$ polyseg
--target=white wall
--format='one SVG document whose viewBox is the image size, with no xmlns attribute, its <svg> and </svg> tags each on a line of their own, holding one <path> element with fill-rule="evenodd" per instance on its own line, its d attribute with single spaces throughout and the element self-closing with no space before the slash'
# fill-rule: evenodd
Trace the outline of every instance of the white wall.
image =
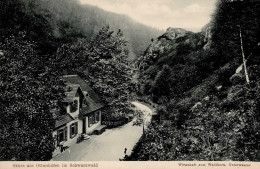
<svg viewBox="0 0 260 169">
<path fill-rule="evenodd" d="M 66 124 L 67 130 L 67 140 L 64 144 L 64 146 L 69 146 L 76 143 L 76 142 L 78 135 L 72 138 L 70 138 L 70 133 L 71 133 L 70 129 L 70 125 L 76 122 L 78 122 L 78 134 L 81 134 L 82 133 L 82 129 L 83 121 L 78 119 L 76 119 Z M 57 129 L 58 130 L 53 131 L 53 137 L 57 137 L 57 131 L 65 127 L 61 127 Z M 57 142 L 55 142 L 55 146 L 57 146 Z"/>
<path fill-rule="evenodd" d="M 55 146 L 57 146 L 57 130 L 54 130 L 52 134 L 53 137 L 55 141 Z"/>
<path fill-rule="evenodd" d="M 77 110 L 74 112 L 70 112 L 70 105 L 67 106 L 67 113 L 68 113 L 74 118 L 78 118 L 79 112 L 80 105 L 79 107 L 80 103 L 80 98 L 79 97 L 75 97 L 74 100 L 77 100 L 78 104 L 77 106 Z"/>
<path fill-rule="evenodd" d="M 68 146 L 72 144 L 76 143 L 76 142 L 78 135 L 72 138 L 70 138 L 70 133 L 71 133 L 70 129 L 70 125 L 76 122 L 78 122 L 78 134 L 81 134 L 83 132 L 82 129 L 83 125 L 83 121 L 79 119 L 78 118 L 80 106 L 80 97 L 74 97 L 73 101 L 74 100 L 77 100 L 78 104 L 77 106 L 77 110 L 74 112 L 70 112 L 70 106 L 69 104 L 66 108 L 67 113 L 71 115 L 74 119 L 74 120 L 66 124 L 67 130 L 67 140 L 64 145 L 64 146 Z M 53 137 L 57 137 L 57 132 L 60 128 L 61 129 L 65 127 L 61 127 L 52 132 Z M 57 145 L 57 142 L 55 142 L 55 145 Z"/>
<path fill-rule="evenodd" d="M 78 134 L 81 134 L 83 132 L 82 129 L 83 125 L 83 121 L 82 120 L 78 120 Z"/>
<path fill-rule="evenodd" d="M 70 129 L 70 125 L 76 122 L 78 122 L 78 134 L 81 134 L 83 131 L 83 118 L 82 120 L 78 119 L 78 115 L 77 117 L 76 115 L 75 120 L 74 120 L 66 124 L 67 130 L 67 140 L 64 145 L 65 146 L 69 146 L 76 143 L 77 138 L 78 136 L 73 137 L 75 138 L 70 138 L 70 133 L 71 133 Z M 91 134 L 95 129 L 101 125 L 101 118 L 102 114 L 100 110 L 99 113 L 99 122 L 98 122 L 94 124 L 90 127 L 88 127 L 88 116 L 84 117 L 86 121 L 86 127 L 85 125 L 86 130 L 86 134 Z M 65 127 L 61 127 L 54 131 L 53 132 L 53 137 L 55 137 L 57 136 L 57 132 L 60 128 L 61 129 Z M 76 113 L 79 114 L 79 104 L 78 105 L 78 109 Z M 68 105 L 67 110 L 70 110 L 70 108 Z M 79 97 L 77 97 L 78 101 L 78 104 L 79 102 Z M 55 145 L 57 144 L 55 141 Z"/>
<path fill-rule="evenodd" d="M 95 129 L 101 125 L 101 111 L 99 111 L 99 121 L 91 126 L 89 128 L 88 125 L 88 116 L 84 117 L 86 118 L 86 134 L 88 134 L 92 133 Z"/>
<path fill-rule="evenodd" d="M 69 104 L 66 108 L 67 113 L 70 113 L 70 106 Z"/>
</svg>

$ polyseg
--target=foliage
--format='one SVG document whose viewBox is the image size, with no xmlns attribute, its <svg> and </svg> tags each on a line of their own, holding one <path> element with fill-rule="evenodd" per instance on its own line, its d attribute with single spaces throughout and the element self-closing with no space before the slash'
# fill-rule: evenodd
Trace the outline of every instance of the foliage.
<svg viewBox="0 0 260 169">
<path fill-rule="evenodd" d="M 242 86 L 242 90 L 239 94 L 235 91 L 241 90 L 241 86 L 231 91 L 230 95 L 235 95 L 230 99 L 219 100 L 217 97 L 213 97 L 208 101 L 203 101 L 200 107 L 198 107 L 188 114 L 180 127 L 178 127 L 177 123 L 179 119 L 166 117 L 164 110 L 164 119 L 171 119 L 171 123 L 169 124 L 163 121 L 160 123 L 153 122 L 153 123 L 134 149 L 133 154 L 125 159 L 126 160 L 177 160 L 195 160 L 218 161 L 227 160 L 244 161 L 255 161 L 260 160 L 257 152 L 259 133 L 260 120 L 259 107 L 259 83 L 257 87 L 252 89 Z M 236 107 L 223 106 L 227 104 L 232 104 L 235 102 Z M 160 109 L 159 114 L 161 114 L 163 109 Z M 176 112 L 172 112 L 176 118 Z M 232 108 L 227 111 L 226 107 Z"/>
<path fill-rule="evenodd" d="M 90 59 L 89 63 L 87 79 L 92 85 L 94 89 L 102 98 L 102 99 L 107 105 L 108 109 L 102 117 L 104 121 L 114 121 L 114 119 L 124 121 L 127 113 L 132 109 L 129 107 L 128 98 L 130 91 L 129 91 L 131 76 L 131 67 L 128 66 L 127 55 L 128 57 L 127 41 L 124 40 L 122 31 L 120 30 L 114 35 L 112 31 L 110 31 L 108 26 L 100 30 L 100 32 L 94 37 L 89 46 L 89 53 L 90 51 L 89 59 Z"/>
<path fill-rule="evenodd" d="M 55 54 L 50 57 L 50 60 L 52 68 L 59 72 L 63 75 L 73 74 L 77 74 L 81 76 L 84 76 L 84 72 L 86 69 L 88 62 L 89 53 L 88 53 L 86 44 L 80 41 L 73 45 L 65 44 L 58 48 Z"/>
<path fill-rule="evenodd" d="M 111 29 L 116 30 L 121 29 L 125 32 L 125 36 L 130 42 L 130 48 L 131 54 L 128 58 L 133 60 L 142 53 L 149 43 L 151 38 L 157 36 L 162 32 L 144 25 L 134 22 L 128 17 L 108 12 L 93 6 L 85 5 L 81 5 L 78 0 L 35 0 L 31 1 L 25 0 L 15 0 L 17 1 L 2 0 L 0 3 L 0 42 L 4 38 L 14 35 L 16 36 L 19 31 L 28 31 L 27 40 L 38 42 L 38 49 L 42 51 L 51 54 L 56 51 L 57 47 L 59 47 L 63 44 L 73 44 L 80 40 L 84 39 L 85 41 L 89 42 L 94 35 L 103 27 L 106 25 L 112 25 Z"/>
<path fill-rule="evenodd" d="M 127 121 L 127 114 L 132 111 L 129 106 L 128 99 L 130 92 L 130 87 L 132 68 L 127 60 L 129 52 L 127 42 L 123 36 L 123 32 L 120 30 L 116 33 L 110 30 L 109 26 L 105 26 L 95 35 L 89 43 L 83 42 L 79 42 L 73 45 L 66 44 L 60 47 L 55 54 L 56 55 L 51 56 L 50 60 L 52 68 L 64 75 L 71 74 L 77 74 L 87 81 L 88 81 L 91 86 L 99 95 L 107 106 L 103 113 L 102 120 L 111 127 L 115 124 L 125 124 Z"/>
<path fill-rule="evenodd" d="M 32 1 L 20 0 L 14 1 L 2 0 L 0 5 L 1 11 L 1 24 L 0 28 L 1 32 L 0 40 L 2 41 L 12 35 L 17 36 L 19 32 L 23 31 L 26 32 L 26 40 L 33 41 L 37 43 L 37 50 L 41 51 L 41 52 L 50 54 L 54 52 L 58 46 L 59 46 L 63 43 L 69 43 L 68 38 L 60 38 L 55 36 L 54 30 L 61 29 L 63 28 L 59 27 L 54 27 L 47 18 L 53 19 L 49 12 L 47 11 L 43 14 L 37 13 L 38 1 Z M 75 37 L 81 36 L 77 34 L 73 36 Z M 57 22 L 56 20 L 52 20 L 52 22 Z"/>
<path fill-rule="evenodd" d="M 140 82 L 141 88 L 149 84 L 153 84 L 149 87 L 153 89 L 155 73 L 160 71 L 164 65 L 168 65 L 171 69 L 171 79 L 174 77 L 179 81 L 171 80 L 170 91 L 168 95 L 168 101 L 164 102 L 158 110 L 159 121 L 154 119 L 152 124 L 148 130 L 135 147 L 131 156 L 124 159 L 127 160 L 193 160 L 216 161 L 226 160 L 247 161 L 260 161 L 259 139 L 260 135 L 259 92 L 259 19 L 259 2 L 254 0 L 248 1 L 232 1 L 220 0 L 212 21 L 210 48 L 206 49 L 200 48 L 192 48 L 192 45 L 186 44 L 187 38 L 178 39 L 167 45 L 163 54 L 159 54 L 150 59 L 149 52 L 150 48 L 143 58 L 145 61 L 145 66 L 141 68 L 141 72 L 140 79 L 146 79 Z M 244 71 L 235 73 L 237 68 L 242 64 L 242 60 L 239 37 L 239 27 L 241 28 L 243 39 L 245 39 L 245 53 L 248 60 L 248 67 L 249 75 L 252 80 L 250 86 L 245 84 Z M 148 90 L 148 92 L 142 94 L 155 94 Z M 190 37 L 187 39 L 193 42 L 196 41 Z M 196 43 L 198 47 L 202 43 Z M 165 86 L 161 85 L 163 91 Z"/>
<path fill-rule="evenodd" d="M 175 39 L 166 41 L 166 45 L 162 40 L 164 39 L 157 39 L 152 46 L 148 47 L 148 52 L 146 52 L 142 58 L 143 60 L 140 59 L 140 69 L 139 86 L 141 94 L 149 94 L 153 95 L 154 101 L 157 102 L 163 100 L 167 102 L 170 98 L 178 96 L 187 91 L 193 87 L 197 85 L 205 78 L 215 69 L 214 65 L 203 63 L 206 61 L 211 61 L 212 57 L 210 51 L 204 51 L 203 46 L 203 34 L 196 34 L 188 32 L 185 36 Z M 165 66 L 171 67 L 167 74 L 163 78 L 162 85 L 158 85 L 157 79 L 159 79 L 161 73 Z M 174 87 L 168 87 L 170 86 L 176 86 Z"/>
<path fill-rule="evenodd" d="M 171 70 L 168 65 L 164 65 L 163 69 L 157 73 L 156 77 L 155 78 L 154 84 L 152 85 L 152 89 L 151 89 L 153 94 L 154 100 L 157 101 L 157 98 L 161 96 L 167 96 L 170 91 L 170 82 Z"/>
<path fill-rule="evenodd" d="M 215 46 L 217 46 L 216 50 L 222 55 L 226 57 L 219 58 L 219 62 L 222 63 L 231 59 L 235 57 L 239 57 L 241 61 L 242 60 L 241 56 L 239 34 L 239 28 L 241 28 L 246 56 L 248 56 L 251 52 L 253 47 L 259 42 L 257 37 L 257 33 L 259 28 L 259 2 L 254 0 L 250 1 L 236 1 L 232 2 L 228 1 L 219 1 L 215 14 L 214 13 L 213 27 L 211 31 L 212 33 L 212 40 Z"/>
<path fill-rule="evenodd" d="M 52 157 L 52 152 L 54 151 L 54 147 L 52 133 L 54 126 L 54 119 L 51 110 L 55 109 L 58 113 L 59 109 L 59 101 L 61 101 L 63 97 L 63 84 L 57 77 L 57 73 L 44 64 L 45 56 L 39 55 L 35 50 L 35 44 L 29 42 L 25 40 L 24 34 L 20 34 L 19 37 L 11 37 L 5 40 L 1 47 L 3 50 L 3 54 L 0 59 L 1 65 L 0 70 L 1 74 L 0 81 L 0 90 L 1 127 L 1 143 L 0 148 L 1 160 L 8 160 L 12 159 L 19 160 L 50 160 Z"/>
<path fill-rule="evenodd" d="M 35 45 L 25 40 L 27 38 L 24 33 L 19 37 L 14 37 L 8 38 L 2 46 L 4 54 L 1 58 L 1 94 L 2 101 L 1 112 L 4 118 L 1 118 L 2 123 L 1 138 L 1 152 L 8 152 L 6 153 L 1 153 L 1 159 L 32 160 L 47 160 L 51 159 L 54 148 L 54 142 L 52 136 L 52 132 L 54 128 L 54 118 L 58 116 L 59 109 L 63 96 L 64 98 L 63 82 L 59 80 L 61 75 L 68 74 L 78 74 L 89 81 L 96 92 L 100 95 L 107 106 L 103 116 L 105 122 L 113 122 L 112 127 L 119 121 L 121 125 L 127 122 L 127 114 L 132 111 L 128 104 L 129 87 L 131 76 L 131 67 L 129 67 L 127 59 L 128 53 L 127 42 L 124 40 L 122 31 L 119 30 L 115 35 L 109 29 L 109 27 L 104 27 L 96 37 L 88 44 L 80 42 L 74 45 L 64 45 L 60 47 L 54 55 L 49 56 L 38 54 Z M 13 144 L 6 146 L 11 139 Z M 72 112 L 76 107 L 72 105 Z M 54 110 L 54 115 L 51 111 Z M 19 135 L 20 139 L 17 139 Z"/>
<path fill-rule="evenodd" d="M 242 31 L 246 59 L 252 57 L 252 52 L 259 42 L 259 16 L 259 2 L 254 0 L 250 1 L 220 1 L 210 24 L 212 28 L 207 32 L 197 33 L 185 32 L 185 35 L 175 39 L 167 39 L 167 33 L 160 37 L 149 46 L 143 56 L 139 59 L 138 64 L 140 68 L 139 84 L 140 94 L 151 95 L 155 95 L 159 97 L 155 100 L 160 100 L 160 94 L 153 92 L 157 92 L 161 90 L 151 90 L 155 82 L 155 78 L 158 72 L 162 70 L 164 65 L 168 65 L 171 69 L 171 76 L 168 83 L 173 86 L 168 94 L 168 98 L 178 97 L 183 93 L 200 84 L 202 80 L 203 80 L 216 71 L 219 77 L 219 83 L 230 85 L 228 81 L 231 74 L 242 62 L 239 33 L 239 27 Z M 223 70 L 217 71 L 227 63 L 231 63 L 225 71 Z M 210 46 L 210 48 L 203 48 L 206 46 Z M 162 94 L 162 99 L 166 97 Z"/>
<path fill-rule="evenodd" d="M 129 92 L 132 69 L 129 60 L 130 55 L 134 55 L 133 50 L 137 53 L 143 50 L 154 34 L 158 34 L 160 31 L 139 24 L 133 23 L 128 18 L 105 12 L 97 8 L 85 5 L 81 6 L 78 1 L 62 0 L 40 0 L 30 1 L 24 0 L 10 1 L 4 0 L 0 2 L 0 41 L 4 43 L 0 46 L 1 52 L 0 61 L 1 65 L 0 69 L 1 75 L 0 80 L 1 130 L 1 141 L 0 148 L 1 160 L 48 160 L 52 158 L 52 153 L 54 149 L 54 142 L 52 135 L 56 117 L 63 113 L 61 104 L 64 96 L 64 85 L 59 76 L 70 74 L 77 74 L 89 81 L 91 85 L 99 94 L 108 106 L 104 113 L 103 120 L 106 122 L 112 122 L 111 127 L 124 124 L 128 121 L 127 115 L 131 112 L 128 101 Z M 123 36 L 123 31 L 120 30 L 115 33 L 108 27 L 102 27 L 107 21 L 110 23 L 118 22 L 120 24 L 112 24 L 114 30 L 120 27 L 127 31 L 126 35 L 131 42 L 130 46 Z M 131 44 L 137 48 L 132 49 Z M 98 32 L 95 31 L 103 28 Z M 74 105 L 71 109 L 75 109 Z"/>
</svg>

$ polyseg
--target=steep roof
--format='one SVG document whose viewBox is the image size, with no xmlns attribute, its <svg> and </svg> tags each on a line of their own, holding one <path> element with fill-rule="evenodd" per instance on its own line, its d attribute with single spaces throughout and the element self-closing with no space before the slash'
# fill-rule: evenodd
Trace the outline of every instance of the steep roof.
<svg viewBox="0 0 260 169">
<path fill-rule="evenodd" d="M 80 89 L 81 88 L 83 92 L 87 92 L 89 94 L 90 98 L 94 100 L 96 103 L 101 102 L 102 102 L 100 98 L 92 89 L 88 84 L 88 83 L 81 78 L 77 75 L 66 75 L 61 78 L 68 83 L 72 84 L 76 84 L 80 85 Z"/>
<path fill-rule="evenodd" d="M 55 128 L 58 128 L 74 120 L 69 114 L 64 114 L 66 115 L 62 115 L 58 117 L 55 121 Z"/>
<path fill-rule="evenodd" d="M 79 84 L 75 84 L 67 83 L 66 85 L 72 90 L 65 92 L 66 97 L 64 98 L 64 102 L 72 102 L 80 86 Z"/>
<path fill-rule="evenodd" d="M 88 97 L 85 97 L 87 104 L 83 104 L 82 109 L 81 107 L 80 112 L 82 115 L 86 115 L 92 112 L 94 112 L 104 107 L 104 104 L 100 102 L 95 102 L 91 97 L 87 96 Z"/>
<path fill-rule="evenodd" d="M 86 81 L 85 81 L 77 75 L 66 75 L 61 78 L 68 83 L 75 84 L 79 84 L 81 88 L 83 91 L 87 91 L 87 92 L 91 90 L 92 90 L 89 85 L 88 85 Z"/>
<path fill-rule="evenodd" d="M 72 84 L 76 84 L 71 88 L 75 87 L 75 88 L 79 86 L 83 92 L 84 93 L 85 97 L 87 104 L 83 104 L 82 108 L 80 108 L 80 113 L 83 115 L 85 115 L 98 110 L 104 107 L 104 105 L 101 100 L 100 98 L 92 89 L 87 83 L 86 81 L 85 81 L 77 75 L 67 75 L 62 77 L 62 79 L 67 83 L 71 85 Z M 67 98 L 69 101 L 74 94 L 75 97 L 74 90 L 76 90 L 76 89 L 72 89 L 70 93 L 69 92 L 66 98 Z M 87 95 L 85 95 L 86 94 L 87 92 Z"/>
</svg>

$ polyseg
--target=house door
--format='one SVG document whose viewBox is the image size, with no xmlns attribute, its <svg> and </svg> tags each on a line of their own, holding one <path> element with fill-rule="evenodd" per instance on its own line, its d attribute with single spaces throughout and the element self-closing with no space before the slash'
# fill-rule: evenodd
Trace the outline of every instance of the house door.
<svg viewBox="0 0 260 169">
<path fill-rule="evenodd" d="M 83 119 L 82 132 L 85 133 L 86 133 L 86 118 L 84 117 Z"/>
</svg>

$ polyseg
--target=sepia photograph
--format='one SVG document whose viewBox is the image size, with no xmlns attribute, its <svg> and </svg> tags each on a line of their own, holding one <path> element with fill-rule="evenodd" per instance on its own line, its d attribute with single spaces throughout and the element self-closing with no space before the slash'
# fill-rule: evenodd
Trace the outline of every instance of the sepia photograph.
<svg viewBox="0 0 260 169">
<path fill-rule="evenodd" d="M 249 168 L 260 167 L 260 21 L 260 0 L 77 0 L 0 0 L 0 7 L 0 169 L 23 168 L 170 168 Z"/>
</svg>

